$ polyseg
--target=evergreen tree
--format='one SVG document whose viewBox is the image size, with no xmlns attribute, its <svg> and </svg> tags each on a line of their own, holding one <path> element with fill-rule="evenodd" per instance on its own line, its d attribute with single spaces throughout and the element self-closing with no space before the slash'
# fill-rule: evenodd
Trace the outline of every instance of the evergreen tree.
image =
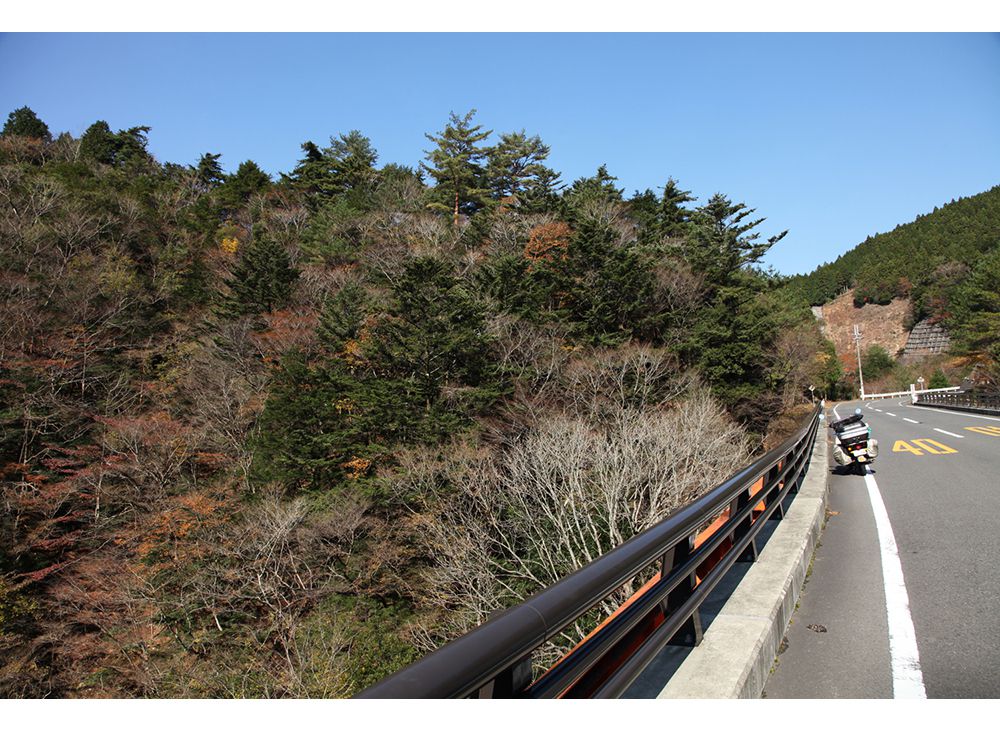
<svg viewBox="0 0 1000 732">
<path fill-rule="evenodd" d="M 227 282 L 230 292 L 224 306 L 224 312 L 233 315 L 250 314 L 275 311 L 290 299 L 293 284 L 299 273 L 292 267 L 286 250 L 280 243 L 263 233 L 255 233 L 246 246 L 241 249 L 240 258 Z"/>
<path fill-rule="evenodd" d="M 878 379 L 893 368 L 895 362 L 887 351 L 881 345 L 873 344 L 866 349 L 862 359 L 862 366 L 863 374 L 872 380 Z"/>
<path fill-rule="evenodd" d="M 515 197 L 519 200 L 539 196 L 538 185 L 550 187 L 559 175 L 543 165 L 549 154 L 550 148 L 542 142 L 540 136 L 528 137 L 523 130 L 517 133 L 506 133 L 502 135 L 498 144 L 489 150 L 486 174 L 492 197 L 496 200 L 502 200 L 509 197 Z"/>
<path fill-rule="evenodd" d="M 91 160 L 102 164 L 120 167 L 136 164 L 146 164 L 152 159 L 147 150 L 148 140 L 147 135 L 151 128 L 147 126 L 138 126 L 112 133 L 107 122 L 100 120 L 89 126 L 80 140 L 79 154 L 82 158 Z"/>
<path fill-rule="evenodd" d="M 479 162 L 487 155 L 488 150 L 477 145 L 492 134 L 490 130 L 482 131 L 482 126 L 471 124 L 476 110 L 473 109 L 461 118 L 452 111 L 449 124 L 436 136 L 425 134 L 426 138 L 437 145 L 434 149 L 425 152 L 429 164 L 421 163 L 421 169 L 429 174 L 436 182 L 435 191 L 437 199 L 431 202 L 431 207 L 452 212 L 453 224 L 457 226 L 460 213 L 473 213 L 484 204 L 489 190 L 485 184 L 483 167 Z"/>
<path fill-rule="evenodd" d="M 342 351 L 349 342 L 357 337 L 365 317 L 366 307 L 366 294 L 363 287 L 351 281 L 343 287 L 333 296 L 326 301 L 317 330 L 317 336 L 320 343 L 327 350 L 334 353 Z"/>
<path fill-rule="evenodd" d="M 588 216 L 597 207 L 612 205 L 623 202 L 623 189 L 619 189 L 615 184 L 617 178 L 609 174 L 606 165 L 602 164 L 597 170 L 594 176 L 580 178 L 573 182 L 562 198 L 566 210 L 566 214 L 572 223 L 580 223 L 582 217 Z"/>
<path fill-rule="evenodd" d="M 931 377 L 928 388 L 933 389 L 946 388 L 950 386 L 948 379 L 941 368 L 937 368 L 934 372 Z"/>
<path fill-rule="evenodd" d="M 375 166 L 378 156 L 369 139 L 356 130 L 330 139 L 330 146 L 323 151 L 324 157 L 329 161 L 331 173 L 330 184 L 334 194 L 344 195 L 352 191 L 356 194 L 355 198 L 360 199 L 374 187 L 377 177 Z"/>
<path fill-rule="evenodd" d="M 241 163 L 235 174 L 228 176 L 223 184 L 219 188 L 219 198 L 225 209 L 234 210 L 248 202 L 253 195 L 265 191 L 271 184 L 271 179 L 254 161 L 248 160 Z"/>
<path fill-rule="evenodd" d="M 127 166 L 133 164 L 144 164 L 152 159 L 148 152 L 148 133 L 152 129 L 148 126 L 137 126 L 125 130 L 121 130 L 116 134 L 117 146 L 114 162 L 116 166 Z"/>
<path fill-rule="evenodd" d="M 714 394 L 735 414 L 746 416 L 751 422 L 760 419 L 761 403 L 755 407 L 754 403 L 775 386 L 770 369 L 774 344 L 779 332 L 778 313 L 757 293 L 763 284 L 758 277 L 748 273 L 738 273 L 725 285 L 719 286 L 712 300 L 700 309 L 696 320 L 681 347 L 681 355 L 687 363 L 695 366 L 712 388 Z"/>
<path fill-rule="evenodd" d="M 40 139 L 49 142 L 52 138 L 48 127 L 29 107 L 25 106 L 12 111 L 9 115 L 1 133 L 4 136 L 20 136 Z"/>
<path fill-rule="evenodd" d="M 345 470 L 353 459 L 367 461 L 378 452 L 369 445 L 373 436 L 369 430 L 373 423 L 372 414 L 362 414 L 360 405 L 365 403 L 364 384 L 355 379 L 340 362 L 329 362 L 318 368 L 310 368 L 301 352 L 293 351 L 282 359 L 281 368 L 274 379 L 259 422 L 259 432 L 254 444 L 253 476 L 259 481 L 276 481 L 296 490 L 327 490 L 336 487 L 345 476 Z"/>
<path fill-rule="evenodd" d="M 1000 377 L 1000 246 L 986 256 L 982 257 L 966 280 L 956 288 L 952 300 L 952 312 L 948 322 L 955 332 L 957 349 L 969 353 L 982 353 L 992 360 L 991 369 L 996 377 Z"/>
<path fill-rule="evenodd" d="M 690 193 L 681 189 L 675 179 L 669 178 L 664 187 L 660 205 L 659 229 L 663 236 L 674 238 L 682 238 L 688 233 L 692 213 L 682 205 L 696 200 Z"/>
<path fill-rule="evenodd" d="M 685 257 L 695 270 L 704 275 L 710 286 L 723 286 L 732 284 L 740 271 L 748 265 L 756 264 L 771 247 L 786 235 L 787 230 L 762 242 L 759 233 L 749 233 L 765 219 L 746 220 L 756 210 L 747 208 L 743 203 L 734 204 L 721 193 L 717 193 L 702 207 L 697 209 L 693 217 L 692 228 L 685 246 Z"/>
<path fill-rule="evenodd" d="M 335 197 L 324 202 L 311 218 L 303 233 L 300 244 L 303 261 L 310 263 L 322 263 L 328 266 L 333 266 L 356 263 L 361 237 L 358 225 L 364 212 L 355 209 L 344 197 Z"/>
<path fill-rule="evenodd" d="M 112 133 L 107 121 L 99 120 L 91 125 L 84 133 L 80 140 L 79 153 L 81 158 L 88 159 L 100 163 L 108 165 L 114 164 L 116 154 L 120 145 L 116 135 Z"/>
<path fill-rule="evenodd" d="M 315 208 L 316 197 L 321 195 L 326 196 L 332 195 L 333 191 L 328 161 L 318 146 L 310 140 L 302 143 L 301 148 L 304 154 L 290 174 L 283 176 L 283 180 L 290 182 L 292 186 L 306 193 L 309 200 Z"/>
<path fill-rule="evenodd" d="M 470 387 L 487 386 L 492 374 L 489 345 L 485 335 L 484 311 L 460 280 L 455 277 L 449 264 L 431 257 L 419 257 L 408 262 L 403 273 L 393 287 L 394 302 L 388 317 L 377 326 L 373 341 L 374 356 L 393 376 L 414 383 L 428 412 L 438 399 L 445 384 L 455 383 Z"/>
<path fill-rule="evenodd" d="M 225 179 L 225 174 L 219 162 L 220 154 L 205 153 L 201 157 L 195 170 L 199 182 L 202 186 L 204 190 L 209 190 L 221 184 Z"/>
<path fill-rule="evenodd" d="M 553 212 L 557 210 L 560 200 L 559 194 L 563 188 L 559 173 L 543 166 L 538 169 L 534 176 L 525 181 L 523 191 L 519 196 L 519 207 L 529 213 L 538 213 Z"/>
</svg>

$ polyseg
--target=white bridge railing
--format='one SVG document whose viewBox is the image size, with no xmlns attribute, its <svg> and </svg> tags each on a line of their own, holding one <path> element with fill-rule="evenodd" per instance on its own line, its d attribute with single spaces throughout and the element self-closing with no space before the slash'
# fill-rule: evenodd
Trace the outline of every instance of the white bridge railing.
<svg viewBox="0 0 1000 732">
<path fill-rule="evenodd" d="M 910 396 L 911 398 L 911 403 L 916 401 L 918 395 L 930 393 L 947 392 L 954 392 L 961 391 L 961 387 L 957 386 L 933 389 L 916 389 L 915 384 L 911 384 L 909 390 L 896 392 L 876 394 L 867 394 L 862 390 L 861 397 L 862 400 L 868 400 L 892 398 Z"/>
</svg>

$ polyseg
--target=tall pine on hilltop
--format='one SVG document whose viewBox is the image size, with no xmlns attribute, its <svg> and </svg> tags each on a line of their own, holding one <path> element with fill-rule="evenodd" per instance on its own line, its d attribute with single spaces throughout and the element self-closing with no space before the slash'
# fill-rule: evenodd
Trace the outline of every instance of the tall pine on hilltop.
<svg viewBox="0 0 1000 732">
<path fill-rule="evenodd" d="M 473 109 L 461 118 L 452 111 L 449 124 L 437 135 L 424 135 L 437 146 L 425 154 L 429 164 L 421 163 L 421 169 L 426 172 L 435 180 L 437 197 L 429 206 L 436 209 L 452 212 L 453 225 L 457 225 L 460 213 L 473 213 L 484 204 L 489 191 L 485 184 L 482 162 L 489 150 L 478 145 L 493 132 L 471 123 L 476 111 Z"/>
</svg>

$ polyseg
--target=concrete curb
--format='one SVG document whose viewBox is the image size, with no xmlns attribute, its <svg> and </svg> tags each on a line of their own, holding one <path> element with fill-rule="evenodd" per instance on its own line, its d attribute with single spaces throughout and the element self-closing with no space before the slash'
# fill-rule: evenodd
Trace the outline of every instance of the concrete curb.
<svg viewBox="0 0 1000 732">
<path fill-rule="evenodd" d="M 820 423 L 815 444 L 803 483 L 781 522 L 760 552 L 758 558 L 705 632 L 702 643 L 691 651 L 656 698 L 759 698 L 764 688 L 789 622 L 792 616 L 823 526 L 827 502 L 828 450 L 825 421 Z"/>
</svg>

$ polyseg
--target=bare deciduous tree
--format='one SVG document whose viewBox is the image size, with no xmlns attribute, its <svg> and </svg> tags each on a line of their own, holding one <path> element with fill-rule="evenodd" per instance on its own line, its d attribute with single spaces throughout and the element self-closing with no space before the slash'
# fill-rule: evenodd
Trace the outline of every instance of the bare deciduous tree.
<svg viewBox="0 0 1000 732">
<path fill-rule="evenodd" d="M 745 436 L 706 392 L 697 391 L 672 409 L 640 409 L 619 405 L 599 423 L 577 414 L 565 413 L 544 419 L 533 430 L 511 438 L 495 454 L 465 453 L 465 459 L 410 473 L 405 481 L 419 481 L 422 493 L 437 496 L 437 520 L 428 523 L 427 550 L 435 561 L 425 576 L 427 602 L 439 609 L 438 626 L 418 632 L 418 641 L 429 646 L 479 625 L 493 612 L 517 602 L 579 568 L 656 523 L 725 478 L 749 455 Z M 581 625 L 568 629 L 563 640 L 541 655 L 544 663 L 553 660 L 562 648 L 579 640 L 589 629 Z M 630 583 L 602 608 L 607 614 L 638 587 Z"/>
</svg>

